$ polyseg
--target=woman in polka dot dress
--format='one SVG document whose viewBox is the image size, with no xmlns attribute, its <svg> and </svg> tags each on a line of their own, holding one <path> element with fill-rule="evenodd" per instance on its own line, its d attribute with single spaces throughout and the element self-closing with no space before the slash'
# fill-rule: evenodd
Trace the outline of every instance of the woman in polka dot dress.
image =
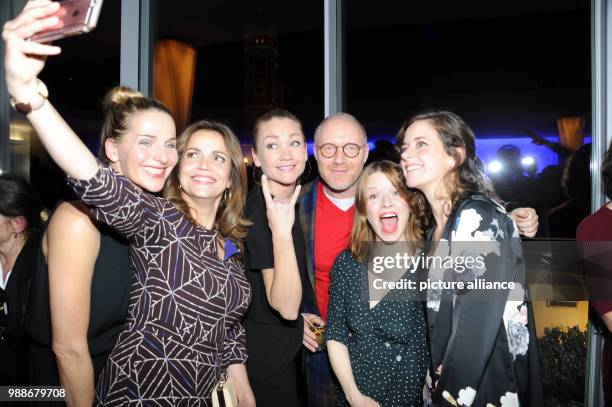
<svg viewBox="0 0 612 407">
<path fill-rule="evenodd" d="M 372 263 L 379 250 L 404 253 L 407 244 L 414 254 L 419 248 L 413 242 L 423 242 L 422 228 L 419 221 L 424 202 L 421 194 L 411 194 L 404 185 L 399 166 L 389 161 L 374 162 L 366 168 L 358 181 L 355 206 L 355 217 L 351 239 L 351 248 L 338 255 L 331 272 L 329 315 L 325 334 L 331 364 L 341 386 L 337 391 L 336 405 L 367 406 L 422 406 L 422 393 L 429 361 L 425 318 L 422 306 L 415 289 L 385 289 L 383 282 L 399 281 L 405 284 L 416 281 L 415 275 L 405 268 L 401 270 L 386 269 L 384 273 L 368 272 L 367 265 Z M 367 242 L 380 242 L 377 246 L 372 246 Z"/>
</svg>

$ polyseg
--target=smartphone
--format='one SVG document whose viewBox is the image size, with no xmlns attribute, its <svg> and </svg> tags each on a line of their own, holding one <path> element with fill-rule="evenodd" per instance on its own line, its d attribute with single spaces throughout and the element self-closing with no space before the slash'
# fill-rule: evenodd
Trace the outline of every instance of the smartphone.
<svg viewBox="0 0 612 407">
<path fill-rule="evenodd" d="M 96 27 L 102 6 L 103 0 L 65 0 L 60 2 L 60 9 L 52 15 L 59 17 L 60 21 L 54 26 L 46 30 L 33 35 L 30 40 L 42 43 L 45 43 L 66 37 L 90 32 Z"/>
</svg>

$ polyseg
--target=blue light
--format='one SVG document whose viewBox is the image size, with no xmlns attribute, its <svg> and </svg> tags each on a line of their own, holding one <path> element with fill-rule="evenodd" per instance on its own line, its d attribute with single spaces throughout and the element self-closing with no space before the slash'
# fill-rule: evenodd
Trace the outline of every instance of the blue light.
<svg viewBox="0 0 612 407">
<path fill-rule="evenodd" d="M 510 144 L 514 145 L 519 148 L 522 157 L 531 157 L 537 164 L 539 172 L 550 165 L 560 165 L 559 156 L 553 150 L 543 145 L 535 145 L 530 138 L 521 137 L 513 138 L 509 137 L 499 138 L 480 138 L 476 140 L 476 152 L 485 165 L 497 159 L 497 152 L 499 148 L 505 145 Z M 555 136 L 545 136 L 544 139 L 553 143 L 559 143 L 559 138 Z M 584 137 L 584 144 L 591 143 L 591 137 Z"/>
<path fill-rule="evenodd" d="M 496 155 L 499 148 L 505 145 L 510 144 L 517 146 L 519 149 L 522 157 L 531 157 L 537 165 L 537 170 L 541 171 L 549 165 L 560 165 L 559 156 L 551 149 L 545 146 L 534 144 L 530 138 L 526 137 L 521 137 L 497 136 L 493 134 L 487 134 L 476 139 L 476 151 L 478 156 L 487 167 L 493 161 L 497 159 Z M 371 152 L 375 147 L 375 142 L 382 140 L 387 140 L 395 144 L 395 137 L 379 134 L 369 136 L 368 146 Z M 553 143 L 559 143 L 559 136 L 550 134 L 542 137 L 546 140 Z M 313 143 L 307 143 L 308 154 L 313 154 Z M 584 145 L 591 142 L 591 136 L 584 136 Z M 534 164 L 526 164 L 527 167 Z"/>
</svg>

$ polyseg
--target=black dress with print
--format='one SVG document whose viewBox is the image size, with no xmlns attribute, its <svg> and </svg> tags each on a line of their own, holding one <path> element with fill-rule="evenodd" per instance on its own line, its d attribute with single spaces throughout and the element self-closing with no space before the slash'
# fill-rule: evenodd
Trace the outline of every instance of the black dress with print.
<svg viewBox="0 0 612 407">
<path fill-rule="evenodd" d="M 409 289 L 398 289 L 389 291 L 374 307 L 370 308 L 370 299 L 368 293 L 368 272 L 365 264 L 357 261 L 348 250 L 342 252 L 336 259 L 332 269 L 329 302 L 328 322 L 324 338 L 342 343 L 348 348 L 352 370 L 357 386 L 361 393 L 375 400 L 382 406 L 422 406 L 422 396 L 426 373 L 429 361 L 424 310 L 416 292 Z M 338 388 L 336 405 L 343 406 L 347 404 L 342 391 Z M 403 277 L 410 277 L 409 272 Z"/>
<path fill-rule="evenodd" d="M 485 406 L 510 407 L 544 405 L 537 352 L 535 329 L 518 230 L 502 206 L 485 196 L 475 195 L 461 202 L 449 218 L 435 252 L 435 257 L 481 257 L 482 260 L 464 268 L 431 266 L 428 271 L 428 279 L 463 282 L 465 289 L 427 291 L 427 314 L 433 369 L 443 366 L 433 397 L 433 405 Z M 500 289 L 485 291 L 466 284 L 478 281 L 490 282 L 514 282 L 516 287 L 513 291 Z"/>
</svg>

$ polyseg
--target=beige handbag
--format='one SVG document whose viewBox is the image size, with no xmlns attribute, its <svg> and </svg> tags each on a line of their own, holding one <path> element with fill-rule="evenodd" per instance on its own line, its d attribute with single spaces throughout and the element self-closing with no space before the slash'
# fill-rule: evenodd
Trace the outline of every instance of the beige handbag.
<svg viewBox="0 0 612 407">
<path fill-rule="evenodd" d="M 212 403 L 213 407 L 238 407 L 238 399 L 235 384 L 231 378 L 227 378 L 226 375 L 223 375 L 219 382 L 215 385 L 212 391 Z"/>
</svg>

